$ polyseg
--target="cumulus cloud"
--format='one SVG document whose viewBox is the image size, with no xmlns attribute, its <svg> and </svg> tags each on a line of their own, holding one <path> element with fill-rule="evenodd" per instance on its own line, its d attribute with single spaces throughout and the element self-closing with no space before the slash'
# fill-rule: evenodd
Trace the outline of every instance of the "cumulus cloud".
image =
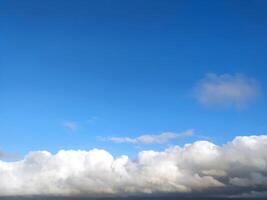
<svg viewBox="0 0 267 200">
<path fill-rule="evenodd" d="M 100 149 L 94 149 L 89 151 L 77 150 L 61 150 L 54 155 L 47 151 L 40 151 L 30 152 L 24 159 L 14 162 L 10 162 L 0 161 L 0 193 L 2 196 L 7 195 L 64 195 L 69 196 L 82 195 L 86 196 L 109 195 L 115 196 L 137 194 L 170 193 L 180 193 L 191 194 L 195 192 L 207 192 L 216 191 L 216 195 L 222 194 L 227 195 L 227 191 L 235 191 L 240 194 L 267 190 L 267 135 L 253 136 L 237 137 L 232 141 L 224 145 L 219 146 L 207 141 L 197 141 L 191 144 L 188 144 L 183 147 L 175 146 L 160 152 L 151 150 L 139 152 L 137 158 L 133 160 L 124 155 L 115 158 L 107 151 Z"/>
<path fill-rule="evenodd" d="M 227 74 L 218 75 L 213 73 L 210 73 L 205 75 L 205 77 L 195 86 L 194 94 L 197 100 L 202 104 L 206 106 L 227 106 L 232 105 L 238 107 L 243 107 L 255 97 L 260 95 L 260 88 L 259 84 L 255 79 L 247 77 L 241 74 L 237 74 L 233 75 Z"/>
<path fill-rule="evenodd" d="M 168 141 L 184 137 L 188 137 L 193 135 L 194 131 L 195 130 L 190 129 L 181 133 L 167 132 L 162 133 L 157 135 L 142 135 L 138 137 L 134 138 L 128 137 L 108 137 L 107 140 L 108 140 L 119 143 L 124 143 L 143 144 L 150 144 L 155 143 L 162 144 L 168 142 Z"/>
<path fill-rule="evenodd" d="M 70 131 L 76 131 L 78 128 L 78 124 L 76 122 L 72 121 L 67 121 L 69 122 L 65 122 L 62 124 L 64 128 L 65 128 Z"/>
</svg>

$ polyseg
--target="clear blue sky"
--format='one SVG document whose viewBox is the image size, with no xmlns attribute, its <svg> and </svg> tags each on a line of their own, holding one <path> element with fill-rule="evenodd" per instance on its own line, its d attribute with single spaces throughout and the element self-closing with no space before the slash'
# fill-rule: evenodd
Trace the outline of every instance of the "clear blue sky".
<svg viewBox="0 0 267 200">
<path fill-rule="evenodd" d="M 34 0 L 17 1 L 1 0 L 0 6 L 0 149 L 9 152 L 16 152 L 23 155 L 29 151 L 44 149 L 54 152 L 60 149 L 79 149 L 104 148 L 116 155 L 123 154 L 133 155 L 140 149 L 159 149 L 176 144 L 181 145 L 206 137 L 217 144 L 223 144 L 238 135 L 267 134 L 267 103 L 266 99 L 267 69 L 267 1 L 179 1 L 151 0 L 123 1 L 102 0 L 98 1 Z M 208 73 L 234 75 L 239 73 L 257 80 L 261 86 L 261 92 L 255 100 L 241 109 L 234 106 L 204 106 L 191 96 L 195 85 Z M 139 145 L 124 143 L 115 143 L 98 139 L 115 136 L 136 137 L 145 134 L 159 134 L 163 132 L 181 132 L 188 129 L 195 129 L 194 136 L 171 141 L 165 144 Z M 65 124 L 74 125 L 73 130 Z"/>
</svg>

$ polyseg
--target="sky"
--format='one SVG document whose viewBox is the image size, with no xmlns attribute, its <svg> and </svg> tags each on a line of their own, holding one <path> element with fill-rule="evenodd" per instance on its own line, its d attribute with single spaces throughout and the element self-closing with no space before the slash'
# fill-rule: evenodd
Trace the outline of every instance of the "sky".
<svg viewBox="0 0 267 200">
<path fill-rule="evenodd" d="M 162 0 L 130 1 L 110 0 L 90 1 L 50 0 L 46 1 L 36 0 L 15 1 L 3 0 L 0 4 L 0 158 L 5 163 L 11 160 L 26 160 L 33 155 L 57 160 L 57 152 L 66 151 L 63 157 L 68 157 L 69 151 L 77 151 L 75 155 L 99 153 L 112 162 L 125 162 L 115 160 L 126 154 L 131 162 L 136 159 L 137 174 L 145 172 L 138 166 L 145 162 L 149 169 L 152 164 L 142 160 L 142 152 L 162 152 L 169 159 L 178 147 L 186 150 L 186 144 L 192 145 L 201 143 L 203 147 L 213 145 L 219 148 L 223 155 L 228 155 L 228 150 L 233 148 L 240 153 L 248 151 L 244 144 L 258 144 L 260 149 L 266 147 L 267 119 L 266 87 L 267 63 L 267 22 L 266 1 L 180 1 Z M 190 182 L 177 189 L 184 192 L 189 188 L 200 189 Z M 220 186 L 220 181 L 204 179 L 205 184 Z M 264 153 L 255 163 L 263 162 L 267 163 L 267 158 Z M 191 170 L 189 174 L 201 168 L 198 163 Z M 158 187 L 146 189 L 153 192 L 158 191 Z M 166 188 L 166 191 L 176 192 L 175 188 Z M 181 166 L 188 166 L 187 161 L 182 161 Z M 262 175 L 262 181 L 266 185 L 266 176 Z M 144 192 L 139 188 L 135 188 L 134 192 Z M 230 166 L 229 161 L 225 161 L 225 166 Z M 50 189 L 52 194 L 59 191 Z M 206 170 L 206 174 L 214 173 Z M 241 140 L 242 145 L 235 141 Z M 225 143 L 231 146 L 224 147 Z M 257 135 L 256 139 L 251 135 Z"/>
</svg>

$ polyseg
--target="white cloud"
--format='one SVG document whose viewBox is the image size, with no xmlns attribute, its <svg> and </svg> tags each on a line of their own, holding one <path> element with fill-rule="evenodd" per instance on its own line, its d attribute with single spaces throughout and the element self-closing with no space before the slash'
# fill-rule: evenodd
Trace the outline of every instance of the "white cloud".
<svg viewBox="0 0 267 200">
<path fill-rule="evenodd" d="M 260 87 L 258 82 L 254 79 L 245 76 L 241 74 L 234 74 L 236 75 L 225 74 L 219 75 L 211 73 L 210 74 L 206 74 L 204 78 L 196 85 L 195 89 L 194 94 L 197 100 L 202 104 L 206 106 L 227 106 L 232 105 L 238 107 L 243 107 L 255 97 L 260 95 Z"/>
<path fill-rule="evenodd" d="M 62 124 L 64 128 L 68 129 L 69 131 L 73 131 L 72 132 L 77 130 L 78 128 L 78 124 L 76 122 L 72 121 L 67 121 L 69 122 L 65 122 Z"/>
<path fill-rule="evenodd" d="M 143 144 L 149 144 L 156 143 L 160 144 L 165 143 L 171 140 L 178 139 L 178 138 L 192 136 L 194 131 L 192 130 L 188 130 L 181 133 L 166 132 L 156 135 L 142 135 L 138 137 L 134 138 L 128 137 L 112 137 L 106 138 L 109 140 L 114 142 L 123 143 Z"/>
<path fill-rule="evenodd" d="M 0 161 L 0 195 L 83 195 L 87 196 L 104 195 L 116 195 L 169 192 L 186 193 L 202 192 L 214 190 L 219 195 L 220 188 L 224 196 L 227 189 L 240 188 L 240 194 L 252 191 L 258 191 L 267 190 L 267 153 L 266 149 L 267 143 L 267 135 L 261 136 L 237 137 L 232 141 L 222 146 L 218 146 L 207 141 L 199 141 L 180 147 L 178 146 L 169 148 L 162 152 L 152 151 L 141 151 L 135 160 L 131 160 L 125 155 L 115 158 L 107 151 L 99 149 L 94 149 L 89 151 L 75 150 L 62 150 L 55 154 L 45 151 L 37 151 L 29 153 L 24 159 L 16 162 L 10 162 Z"/>
</svg>

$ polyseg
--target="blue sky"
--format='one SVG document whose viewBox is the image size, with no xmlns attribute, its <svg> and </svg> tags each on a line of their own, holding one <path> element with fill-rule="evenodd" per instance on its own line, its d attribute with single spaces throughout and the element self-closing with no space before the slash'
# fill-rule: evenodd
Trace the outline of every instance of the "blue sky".
<svg viewBox="0 0 267 200">
<path fill-rule="evenodd" d="M 109 1 L 12 1 L 2 0 L 0 4 L 0 110 L 0 150 L 17 153 L 23 155 L 30 151 L 44 149 L 55 152 L 61 149 L 79 149 L 104 148 L 115 155 L 126 154 L 132 156 L 141 149 L 163 149 L 170 145 L 180 145 L 204 138 L 218 144 L 223 144 L 238 135 L 266 134 L 267 130 L 266 120 L 267 116 L 266 90 L 267 24 L 266 1 Z M 241 106 L 237 106 L 228 99 L 228 104 L 203 105 L 194 94 L 194 89 L 205 80 L 210 73 L 226 82 L 237 78 L 240 73 L 245 84 L 252 79 L 260 89 L 255 95 L 243 95 L 239 98 L 252 99 Z M 115 143 L 109 140 L 110 137 L 123 137 L 136 138 L 145 134 L 157 135 L 166 132 L 180 133 L 193 128 L 195 133 L 189 137 L 183 137 L 160 144 Z M 223 73 L 231 77 L 224 80 Z M 251 90 L 256 90 L 252 85 Z"/>
</svg>

